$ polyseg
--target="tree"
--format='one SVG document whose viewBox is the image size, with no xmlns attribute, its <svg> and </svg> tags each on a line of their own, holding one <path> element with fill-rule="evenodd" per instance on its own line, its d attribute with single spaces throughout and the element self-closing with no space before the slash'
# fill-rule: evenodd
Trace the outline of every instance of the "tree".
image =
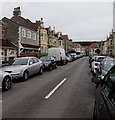
<svg viewBox="0 0 115 120">
<path fill-rule="evenodd" d="M 100 54 L 101 50 L 100 52 L 100 49 L 96 49 L 95 52 L 95 53 Z"/>
</svg>

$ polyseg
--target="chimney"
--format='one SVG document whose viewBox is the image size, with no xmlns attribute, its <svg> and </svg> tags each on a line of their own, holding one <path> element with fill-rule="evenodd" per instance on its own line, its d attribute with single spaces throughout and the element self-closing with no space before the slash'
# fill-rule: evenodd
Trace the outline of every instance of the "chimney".
<svg viewBox="0 0 115 120">
<path fill-rule="evenodd" d="M 43 18 L 41 18 L 41 23 L 43 23 Z"/>
<path fill-rule="evenodd" d="M 18 8 L 14 8 L 13 15 L 16 16 L 21 16 L 21 14 L 20 7 L 16 7 Z"/>
</svg>

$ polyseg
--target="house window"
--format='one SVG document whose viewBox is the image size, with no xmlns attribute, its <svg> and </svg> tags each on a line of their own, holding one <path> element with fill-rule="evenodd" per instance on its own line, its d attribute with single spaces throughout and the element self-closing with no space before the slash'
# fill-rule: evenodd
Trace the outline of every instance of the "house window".
<svg viewBox="0 0 115 120">
<path fill-rule="evenodd" d="M 56 44 L 56 41 L 54 41 L 54 44 Z"/>
<path fill-rule="evenodd" d="M 61 42 L 60 40 L 60 44 L 61 46 Z"/>
<path fill-rule="evenodd" d="M 41 35 L 41 40 L 44 40 L 44 37 L 42 32 Z"/>
<path fill-rule="evenodd" d="M 31 32 L 29 31 L 28 30 L 27 37 L 31 39 Z"/>
<path fill-rule="evenodd" d="M 26 30 L 24 29 L 22 29 L 22 37 L 26 37 Z"/>
<path fill-rule="evenodd" d="M 10 55 L 14 54 L 14 50 L 11 50 L 10 53 Z"/>
<path fill-rule="evenodd" d="M 33 33 L 33 40 L 36 40 L 36 35 L 37 34 Z"/>
<path fill-rule="evenodd" d="M 2 53 L 1 51 L 1 55 L 4 55 L 3 51 Z"/>
</svg>

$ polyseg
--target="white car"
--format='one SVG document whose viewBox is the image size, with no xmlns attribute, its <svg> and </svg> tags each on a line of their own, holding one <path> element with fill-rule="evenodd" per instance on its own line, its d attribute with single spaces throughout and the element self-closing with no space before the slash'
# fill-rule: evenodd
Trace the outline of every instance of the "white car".
<svg viewBox="0 0 115 120">
<path fill-rule="evenodd" d="M 30 75 L 32 75 L 36 73 L 42 74 L 43 72 L 43 65 L 42 60 L 41 62 L 38 58 L 34 57 L 23 57 L 19 58 L 16 58 L 13 62 L 11 66 L 7 66 L 2 68 L 3 71 L 10 73 L 12 77 L 16 79 L 21 78 L 22 78 L 22 80 L 26 81 Z"/>
<path fill-rule="evenodd" d="M 94 59 L 91 66 L 91 70 L 94 75 L 96 74 L 100 67 L 98 66 L 100 66 L 100 62 L 104 60 L 106 57 L 107 56 L 94 56 Z"/>
<path fill-rule="evenodd" d="M 0 88 L 2 91 L 6 91 L 10 89 L 12 84 L 12 78 L 10 74 L 6 72 L 3 72 L 1 67 L 0 72 Z"/>
</svg>

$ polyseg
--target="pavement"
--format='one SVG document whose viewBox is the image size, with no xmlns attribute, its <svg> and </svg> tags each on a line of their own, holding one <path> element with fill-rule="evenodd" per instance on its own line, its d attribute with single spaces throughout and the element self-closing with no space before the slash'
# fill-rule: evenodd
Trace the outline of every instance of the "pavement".
<svg viewBox="0 0 115 120">
<path fill-rule="evenodd" d="M 31 77 L 28 81 L 22 82 L 18 81 L 14 83 L 13 82 L 12 89 L 6 92 L 3 92 L 3 94 L 2 99 L 3 97 L 2 106 L 3 104 L 2 112 L 3 118 L 92 118 L 93 112 L 94 103 L 95 95 L 95 86 L 91 81 L 91 72 L 89 67 L 88 58 L 89 57 L 84 57 L 75 61 L 63 66 L 58 66 L 58 68 L 53 70 L 54 71 L 46 71 L 41 75 L 35 75 Z"/>
</svg>

